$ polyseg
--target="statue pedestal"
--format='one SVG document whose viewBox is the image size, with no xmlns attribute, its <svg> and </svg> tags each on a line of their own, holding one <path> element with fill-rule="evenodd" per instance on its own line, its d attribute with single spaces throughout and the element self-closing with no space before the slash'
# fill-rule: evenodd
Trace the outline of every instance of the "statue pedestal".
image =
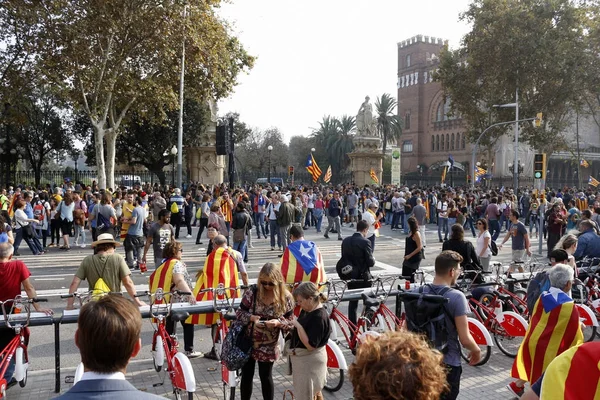
<svg viewBox="0 0 600 400">
<path fill-rule="evenodd" d="M 347 156 L 351 159 L 351 168 L 353 175 L 353 181 L 357 186 L 362 187 L 366 184 L 373 185 L 374 183 L 370 174 L 372 168 L 374 170 L 379 179 L 381 185 L 384 155 L 381 150 L 382 139 L 378 137 L 364 136 L 355 136 L 353 139 L 354 147 L 354 151 Z"/>
<path fill-rule="evenodd" d="M 223 178 L 225 166 L 225 156 L 216 154 L 216 123 L 209 126 L 201 137 L 201 141 L 199 146 L 190 147 L 186 147 L 187 168 L 190 174 L 189 179 L 195 182 L 202 184 L 217 185 L 223 183 Z"/>
</svg>

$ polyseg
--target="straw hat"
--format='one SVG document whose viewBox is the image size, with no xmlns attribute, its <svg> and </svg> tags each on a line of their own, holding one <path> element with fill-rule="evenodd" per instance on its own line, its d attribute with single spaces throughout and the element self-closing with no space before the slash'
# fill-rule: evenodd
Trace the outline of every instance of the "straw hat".
<svg viewBox="0 0 600 400">
<path fill-rule="evenodd" d="M 118 247 L 119 246 L 121 246 L 121 243 L 116 241 L 115 240 L 112 234 L 108 233 L 105 233 L 98 236 L 96 241 L 92 242 L 91 246 L 94 247 L 100 244 L 103 244 L 108 243 L 113 244 Z"/>
</svg>

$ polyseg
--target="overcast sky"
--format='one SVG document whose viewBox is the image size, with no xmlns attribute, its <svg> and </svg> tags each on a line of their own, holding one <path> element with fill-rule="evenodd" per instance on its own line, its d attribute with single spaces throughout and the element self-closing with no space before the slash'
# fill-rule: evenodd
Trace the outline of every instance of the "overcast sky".
<svg viewBox="0 0 600 400">
<path fill-rule="evenodd" d="M 232 4 L 224 4 L 220 13 L 233 24 L 235 31 L 250 54 L 257 56 L 255 66 L 248 75 L 242 75 L 232 95 L 219 103 L 219 113 L 223 115 L 230 111 L 240 112 L 240 118 L 251 126 L 263 129 L 278 126 L 287 142 L 294 135 L 309 135 L 324 115 L 340 116 L 344 114 L 355 116 L 366 94 L 374 101 L 377 96 L 387 92 L 397 97 L 397 43 L 418 34 L 448 39 L 451 47 L 457 47 L 469 27 L 459 20 L 459 14 L 466 10 L 470 0 L 421 0 L 417 1 L 395 0 L 233 0 Z"/>
</svg>

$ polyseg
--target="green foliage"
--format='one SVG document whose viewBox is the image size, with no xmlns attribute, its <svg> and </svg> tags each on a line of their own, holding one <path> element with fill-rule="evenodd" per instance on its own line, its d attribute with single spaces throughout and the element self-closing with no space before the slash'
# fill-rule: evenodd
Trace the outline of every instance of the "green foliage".
<svg viewBox="0 0 600 400">
<path fill-rule="evenodd" d="M 562 131 L 568 123 L 570 110 L 580 103 L 582 76 L 580 72 L 586 69 L 586 27 L 589 21 L 586 3 L 567 0 L 474 0 L 460 19 L 472 25 L 472 30 L 465 36 L 459 49 L 452 51 L 447 49 L 441 53 L 439 69 L 436 77 L 451 100 L 451 108 L 455 114 L 460 114 L 467 123 L 471 140 L 475 139 L 484 128 L 495 122 L 514 120 L 514 108 L 502 109 L 491 108 L 493 104 L 511 103 L 515 101 L 515 92 L 519 90 L 520 118 L 534 117 L 538 112 L 543 112 L 545 121 L 543 128 L 533 128 L 531 124 L 521 125 L 523 139 L 535 148 L 549 152 L 566 147 Z M 507 132 L 507 128 L 491 132 L 488 145 Z"/>
<path fill-rule="evenodd" d="M 377 98 L 375 105 L 377 116 L 378 128 L 378 132 L 383 141 L 383 152 L 385 155 L 386 149 L 388 144 L 398 144 L 400 141 L 400 136 L 402 132 L 402 121 L 396 113 L 397 111 L 397 100 L 387 93 L 384 93 L 382 96 Z"/>
<path fill-rule="evenodd" d="M 352 137 L 356 127 L 356 122 L 354 117 L 343 115 L 340 119 L 327 115 L 319 123 L 319 128 L 313 131 L 311 138 L 314 144 L 315 151 L 314 156 L 324 174 L 329 164 L 332 168 L 332 180 L 336 182 L 336 178 L 345 173 L 350 164 L 348 153 L 352 152 L 353 148 Z M 305 153 L 303 166 L 309 153 Z"/>
</svg>

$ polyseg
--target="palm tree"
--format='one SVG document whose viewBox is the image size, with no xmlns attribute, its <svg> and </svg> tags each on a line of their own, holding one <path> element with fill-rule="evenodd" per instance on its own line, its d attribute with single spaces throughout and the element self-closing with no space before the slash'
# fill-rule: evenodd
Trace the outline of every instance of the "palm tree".
<svg viewBox="0 0 600 400">
<path fill-rule="evenodd" d="M 387 144 L 395 144 L 399 143 L 402 130 L 402 121 L 396 113 L 397 103 L 396 99 L 386 92 L 381 97 L 377 98 L 375 105 L 377 114 L 378 130 L 379 134 L 382 138 L 383 142 L 383 152 L 385 155 Z"/>
<path fill-rule="evenodd" d="M 337 132 L 336 137 L 332 138 L 328 154 L 337 166 L 339 172 L 348 167 L 350 160 L 348 156 L 348 153 L 352 152 L 353 148 L 352 136 L 356 126 L 356 119 L 352 116 L 344 115 L 339 119 L 337 119 Z"/>
</svg>

